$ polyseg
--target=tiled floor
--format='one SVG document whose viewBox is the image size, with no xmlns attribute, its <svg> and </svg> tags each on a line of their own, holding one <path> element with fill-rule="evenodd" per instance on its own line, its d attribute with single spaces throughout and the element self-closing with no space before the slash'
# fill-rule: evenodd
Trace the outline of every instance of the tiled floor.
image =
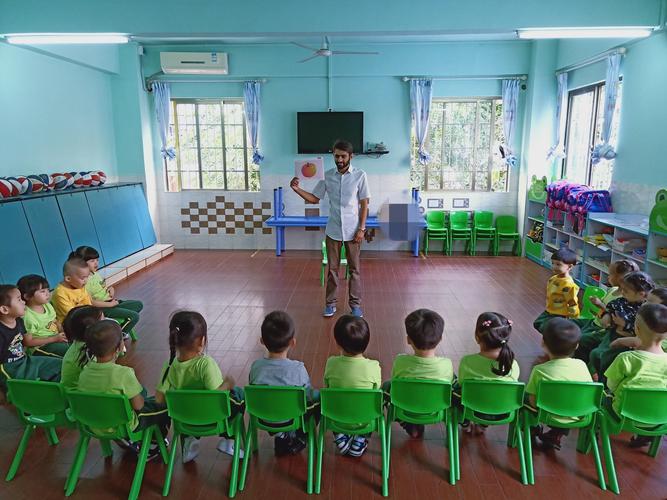
<svg viewBox="0 0 667 500">
<path fill-rule="evenodd" d="M 296 319 L 298 342 L 292 356 L 305 362 L 315 386 L 320 386 L 326 359 L 337 351 L 330 331 L 335 320 L 320 317 L 324 291 L 319 285 L 319 261 L 316 252 L 289 252 L 277 259 L 271 251 L 181 251 L 117 286 L 119 297 L 142 299 L 146 305 L 139 328 L 140 341 L 131 346 L 124 362 L 134 367 L 140 380 L 152 392 L 162 364 L 168 357 L 167 328 L 169 314 L 176 309 L 192 308 L 203 312 L 209 324 L 209 353 L 218 360 L 223 372 L 245 384 L 252 361 L 264 354 L 259 341 L 259 326 L 264 315 L 274 309 L 285 309 Z M 544 288 L 549 272 L 524 259 L 508 257 L 444 257 L 433 253 L 427 260 L 400 253 L 363 253 L 364 311 L 373 335 L 367 356 L 381 360 L 384 379 L 389 377 L 393 356 L 408 351 L 402 322 L 407 313 L 419 307 L 433 308 L 446 318 L 445 337 L 439 351 L 457 364 L 462 355 L 475 351 L 473 328 L 477 314 L 487 310 L 500 311 L 515 321 L 512 342 L 525 380 L 536 357 L 541 354 L 539 337 L 531 328 L 532 319 L 543 310 Z M 390 497 L 403 499 L 480 498 L 613 498 L 598 488 L 592 457 L 576 454 L 574 437 L 568 438 L 562 452 L 535 452 L 536 486 L 521 486 L 516 451 L 505 447 L 505 428 L 490 429 L 484 437 L 461 437 L 462 480 L 455 486 L 447 484 L 448 464 L 442 429 L 428 428 L 424 440 L 409 440 L 399 427 L 394 428 Z M 0 499 L 59 499 L 74 452 L 76 432 L 64 432 L 59 446 L 49 449 L 42 434 L 32 440 L 18 476 L 10 483 L 0 483 Z M 246 491 L 237 498 L 268 498 L 272 500 L 305 497 L 305 454 L 290 458 L 274 459 L 271 441 L 263 435 L 259 457 L 251 464 Z M 376 439 L 362 460 L 336 456 L 328 439 L 321 496 L 325 498 L 368 498 L 380 496 L 380 454 Z M 667 499 L 667 453 L 664 449 L 655 460 L 627 446 L 627 435 L 613 441 L 622 498 Z M 226 498 L 230 459 L 215 451 L 215 439 L 207 439 L 196 462 L 186 466 L 176 465 L 170 498 L 194 499 Z M 102 460 L 98 445 L 92 446 L 73 498 L 119 499 L 126 498 L 134 469 L 135 460 L 117 450 L 110 461 Z M 20 425 L 10 406 L 0 407 L 0 472 L 5 473 L 19 439 Z M 140 498 L 160 498 L 165 466 L 155 463 L 148 465 Z"/>
</svg>

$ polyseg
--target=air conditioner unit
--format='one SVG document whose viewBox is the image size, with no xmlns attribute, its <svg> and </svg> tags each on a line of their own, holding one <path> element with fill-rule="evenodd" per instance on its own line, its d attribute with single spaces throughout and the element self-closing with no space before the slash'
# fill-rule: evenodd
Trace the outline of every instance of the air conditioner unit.
<svg viewBox="0 0 667 500">
<path fill-rule="evenodd" d="M 228 74 L 228 60 L 227 53 L 211 52 L 160 52 L 160 59 L 161 67 L 164 74 L 191 74 L 214 75 L 224 75 Z"/>
</svg>

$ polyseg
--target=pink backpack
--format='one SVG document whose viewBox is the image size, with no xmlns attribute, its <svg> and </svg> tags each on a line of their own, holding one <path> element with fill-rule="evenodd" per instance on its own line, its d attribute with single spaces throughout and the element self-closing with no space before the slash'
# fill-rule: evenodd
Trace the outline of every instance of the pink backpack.
<svg viewBox="0 0 667 500">
<path fill-rule="evenodd" d="M 577 233 L 581 233 L 584 229 L 587 213 L 592 212 L 613 212 L 611 196 L 608 190 L 594 190 L 590 189 L 581 192 L 577 195 L 576 202 L 570 211 L 575 219 L 573 224 L 573 228 Z"/>
<path fill-rule="evenodd" d="M 582 186 L 579 184 L 570 182 L 566 180 L 561 180 L 549 184 L 546 189 L 547 195 L 546 205 L 549 209 L 548 218 L 553 220 L 556 210 L 566 210 L 568 203 L 567 205 L 568 196 L 571 191 L 580 191 Z"/>
</svg>

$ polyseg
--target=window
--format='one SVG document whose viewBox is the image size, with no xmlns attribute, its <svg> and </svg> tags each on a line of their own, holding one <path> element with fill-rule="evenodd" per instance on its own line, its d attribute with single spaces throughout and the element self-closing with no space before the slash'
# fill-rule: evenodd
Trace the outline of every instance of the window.
<svg viewBox="0 0 667 500">
<path fill-rule="evenodd" d="M 170 118 L 172 141 L 176 150 L 176 160 L 166 161 L 166 183 L 168 191 L 174 191 L 194 189 L 211 189 L 245 191 L 259 191 L 259 167 L 251 162 L 252 150 L 247 140 L 246 126 L 242 99 L 206 100 L 179 100 L 173 100 Z"/>
<path fill-rule="evenodd" d="M 413 186 L 426 190 L 508 191 L 508 168 L 500 154 L 499 146 L 503 143 L 502 116 L 502 100 L 498 98 L 477 98 L 461 100 L 432 100 L 428 135 L 426 141 L 426 149 L 431 155 L 431 161 L 426 165 L 421 165 L 417 160 L 417 145 L 413 126 L 410 180 Z"/>
<path fill-rule="evenodd" d="M 563 161 L 562 170 L 562 177 L 574 182 L 589 185 L 595 189 L 608 189 L 612 179 L 614 160 L 602 160 L 596 165 L 591 164 L 591 153 L 594 146 L 600 142 L 602 124 L 604 112 L 605 83 L 594 85 L 571 91 L 568 98 L 568 109 L 565 134 L 565 145 L 566 157 Z M 615 108 L 612 119 L 611 144 L 617 144 L 619 117 L 619 113 L 622 97 L 622 85 L 620 84 Z"/>
</svg>

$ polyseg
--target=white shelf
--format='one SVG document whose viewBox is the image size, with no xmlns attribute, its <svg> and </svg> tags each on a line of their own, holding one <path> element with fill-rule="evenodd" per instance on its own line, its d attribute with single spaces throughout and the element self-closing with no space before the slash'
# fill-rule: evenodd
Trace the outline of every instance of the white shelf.
<svg viewBox="0 0 667 500">
<path fill-rule="evenodd" d="M 647 261 L 649 264 L 664 268 L 667 268 L 667 263 L 664 263 L 659 261 L 655 259 L 647 259 Z"/>
<path fill-rule="evenodd" d="M 616 250 L 612 249 L 612 252 L 625 258 L 631 259 L 640 263 L 643 264 L 645 263 L 645 259 L 642 259 L 631 254 L 626 253 Z"/>
<path fill-rule="evenodd" d="M 543 218 L 539 218 L 532 216 L 527 216 L 528 219 L 537 222 L 544 223 L 544 219 Z"/>
<path fill-rule="evenodd" d="M 592 213 L 587 216 L 590 221 L 597 222 L 606 225 L 613 226 L 616 228 L 644 236 L 648 236 L 648 219 L 647 215 L 637 214 L 597 213 Z"/>
<path fill-rule="evenodd" d="M 606 269 L 602 264 L 598 262 L 593 259 L 586 259 L 585 264 L 598 270 L 606 274 L 608 274 L 609 270 L 607 265 Z"/>
</svg>

